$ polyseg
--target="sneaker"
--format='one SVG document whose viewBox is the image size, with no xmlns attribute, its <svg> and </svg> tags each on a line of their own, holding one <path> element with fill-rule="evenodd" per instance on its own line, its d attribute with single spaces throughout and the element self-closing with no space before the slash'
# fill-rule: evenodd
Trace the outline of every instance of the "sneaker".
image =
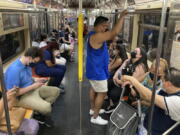
<svg viewBox="0 0 180 135">
<path fill-rule="evenodd" d="M 99 114 L 102 114 L 106 111 L 104 109 L 100 109 Z M 92 115 L 94 114 L 94 111 L 91 109 L 90 108 L 89 114 Z"/>
<path fill-rule="evenodd" d="M 108 113 L 106 114 L 111 113 L 112 113 L 116 107 L 115 105 L 111 105 L 113 106 L 109 106 L 105 109 L 105 113 Z"/>
<path fill-rule="evenodd" d="M 60 89 L 60 93 L 63 94 L 65 93 L 65 90 L 64 89 Z"/>
<path fill-rule="evenodd" d="M 60 84 L 59 88 L 61 89 L 65 89 L 64 85 Z"/>
<path fill-rule="evenodd" d="M 50 117 L 49 116 L 45 116 L 41 114 L 36 114 L 33 118 L 37 120 L 39 124 L 45 125 L 47 127 L 54 127 L 54 123 Z"/>
<path fill-rule="evenodd" d="M 101 125 L 107 125 L 108 123 L 108 121 L 103 119 L 99 116 L 97 118 L 91 117 L 91 121 L 90 119 L 91 123 Z"/>
<path fill-rule="evenodd" d="M 46 125 L 48 127 L 54 127 L 54 122 L 50 117 L 46 116 L 45 120 L 44 123 L 45 121 L 44 125 Z"/>
</svg>

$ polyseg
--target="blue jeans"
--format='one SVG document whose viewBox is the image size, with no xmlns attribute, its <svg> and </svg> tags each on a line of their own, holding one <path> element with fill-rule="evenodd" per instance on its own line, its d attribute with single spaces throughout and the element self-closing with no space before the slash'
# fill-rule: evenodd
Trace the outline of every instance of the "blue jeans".
<svg viewBox="0 0 180 135">
<path fill-rule="evenodd" d="M 41 76 L 47 77 L 51 77 L 51 79 L 49 83 L 50 86 L 54 86 L 59 87 L 59 85 L 60 85 L 66 71 L 66 66 L 62 65 L 57 65 L 53 67 L 42 68 L 41 66 L 36 66 L 36 74 L 40 75 Z"/>
</svg>

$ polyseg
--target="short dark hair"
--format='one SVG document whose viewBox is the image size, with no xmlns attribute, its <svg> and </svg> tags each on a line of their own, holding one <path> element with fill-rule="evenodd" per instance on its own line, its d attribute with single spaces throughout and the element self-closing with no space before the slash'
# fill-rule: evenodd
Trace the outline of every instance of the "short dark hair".
<svg viewBox="0 0 180 135">
<path fill-rule="evenodd" d="M 28 57 L 32 57 L 33 59 L 37 57 L 40 57 L 38 58 L 42 59 L 42 52 L 40 48 L 36 47 L 30 47 L 32 48 L 28 48 L 25 53 L 24 56 Z"/>
<path fill-rule="evenodd" d="M 175 87 L 180 87 L 180 82 L 179 84 L 180 78 L 180 70 L 173 67 L 172 67 L 168 70 L 166 70 L 165 75 L 165 79 L 166 81 L 170 81 Z"/>
<path fill-rule="evenodd" d="M 42 41 L 47 38 L 47 34 L 43 33 L 40 35 L 40 40 Z"/>
<path fill-rule="evenodd" d="M 102 16 L 98 16 L 95 21 L 94 23 L 94 27 L 96 27 L 96 26 L 105 22 L 108 22 L 109 19 L 106 17 Z"/>
</svg>

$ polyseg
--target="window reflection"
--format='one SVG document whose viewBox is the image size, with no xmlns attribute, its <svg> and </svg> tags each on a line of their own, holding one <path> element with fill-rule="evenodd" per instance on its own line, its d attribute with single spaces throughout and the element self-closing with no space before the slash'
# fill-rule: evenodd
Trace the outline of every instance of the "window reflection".
<svg viewBox="0 0 180 135">
<path fill-rule="evenodd" d="M 1 36 L 0 37 L 0 47 L 1 57 L 4 64 L 7 60 L 8 60 L 22 51 L 23 51 L 24 47 L 24 40 L 23 42 L 24 38 L 23 31 L 19 32 L 17 32 Z"/>
</svg>

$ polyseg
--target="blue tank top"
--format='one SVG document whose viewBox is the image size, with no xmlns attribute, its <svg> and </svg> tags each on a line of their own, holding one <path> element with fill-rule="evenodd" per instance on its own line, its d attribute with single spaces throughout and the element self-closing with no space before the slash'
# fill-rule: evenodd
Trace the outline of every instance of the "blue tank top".
<svg viewBox="0 0 180 135">
<path fill-rule="evenodd" d="M 87 39 L 86 46 L 87 44 L 87 49 L 86 66 L 86 77 L 90 80 L 107 80 L 109 77 L 108 67 L 109 57 L 108 51 L 107 44 L 108 43 L 104 42 L 101 48 L 97 49 L 92 48 L 90 44 L 89 39 L 91 35 L 95 34 L 96 33 L 92 31 L 92 32 L 89 33 Z"/>
<path fill-rule="evenodd" d="M 162 109 L 156 106 L 155 105 L 154 111 L 152 125 L 152 135 L 161 135 L 173 125 L 176 123 L 174 120 L 172 120 L 170 116 L 166 114 L 165 110 Z M 180 92 L 179 92 L 172 94 L 168 95 L 167 93 L 162 90 L 159 93 L 159 95 L 166 96 L 171 96 L 176 95 L 180 96 Z M 180 127 L 178 126 L 177 128 L 172 131 L 169 135 L 180 135 Z M 144 125 L 146 128 L 147 130 L 148 126 L 148 113 L 145 118 Z"/>
</svg>

